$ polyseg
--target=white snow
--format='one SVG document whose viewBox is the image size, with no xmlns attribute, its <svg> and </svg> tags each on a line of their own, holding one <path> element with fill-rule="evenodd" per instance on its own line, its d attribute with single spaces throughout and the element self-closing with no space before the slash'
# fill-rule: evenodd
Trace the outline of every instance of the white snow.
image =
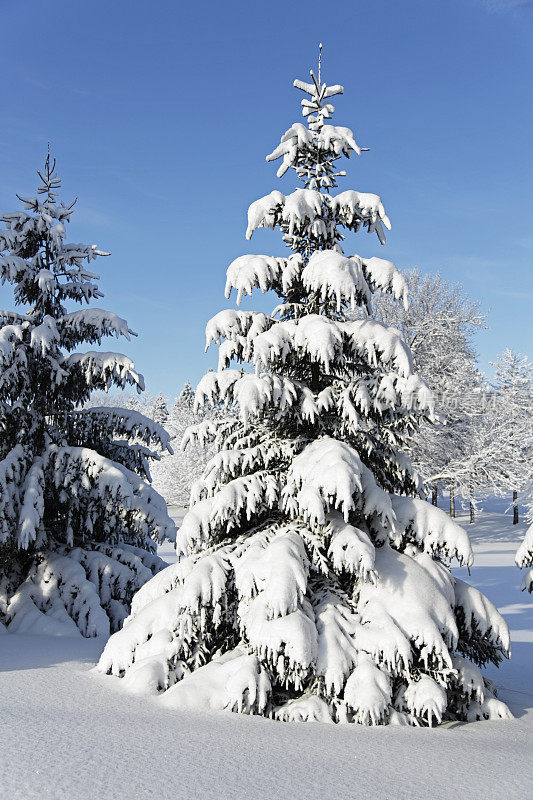
<svg viewBox="0 0 533 800">
<path fill-rule="evenodd" d="M 357 231 L 364 223 L 370 232 L 375 231 L 383 245 L 385 241 L 384 227 L 391 230 L 391 224 L 380 197 L 373 193 L 348 190 L 333 196 L 326 195 L 314 189 L 297 189 L 288 195 L 275 190 L 253 202 L 249 207 L 246 239 L 250 239 L 257 228 L 273 228 L 277 225 L 286 225 L 290 236 L 311 232 L 313 236 L 329 242 L 333 233 L 334 223 L 324 220 L 324 211 L 328 210 L 339 223 Z"/>
<path fill-rule="evenodd" d="M 361 461 L 356 451 L 347 444 L 329 437 L 322 437 L 309 444 L 293 461 L 288 471 L 286 484 L 282 493 L 283 508 L 290 514 L 300 516 L 314 524 L 323 525 L 326 520 L 326 514 L 329 510 L 340 509 L 346 521 L 351 510 L 359 506 L 367 516 L 374 514 L 386 522 L 392 522 L 393 514 L 389 495 L 378 486 L 371 472 Z"/>
<path fill-rule="evenodd" d="M 475 558 L 471 579 L 463 567 L 453 573 L 489 593 L 511 624 L 512 660 L 486 670 L 515 716 L 514 720 L 447 724 L 429 729 L 308 724 L 283 724 L 254 716 L 194 712 L 164 708 L 162 698 L 138 697 L 124 690 L 122 681 L 91 672 L 104 644 L 102 639 L 2 634 L 0 650 L 0 729 L 3 744 L 0 766 L 0 796 L 14 800 L 117 800 L 171 797 L 175 800 L 238 800 L 278 800 L 289 796 L 295 800 L 421 800 L 447 798 L 526 800 L 533 781 L 533 598 L 519 592 L 520 575 L 514 563 L 514 553 L 524 534 L 524 525 L 513 527 L 508 516 L 482 513 L 475 526 L 467 526 L 472 536 Z M 278 718 L 327 720 L 327 712 L 311 694 L 307 699 L 279 708 Z M 438 711 L 438 690 L 420 686 L 411 702 L 428 704 L 426 689 Z M 476 675 L 463 675 L 475 694 Z M 221 693 L 231 692 L 232 686 L 222 682 Z M 159 553 L 172 556 L 169 543 Z"/>
<path fill-rule="evenodd" d="M 302 273 L 302 280 L 305 288 L 310 292 L 316 292 L 322 301 L 335 297 L 338 312 L 340 311 L 342 302 L 346 301 L 354 308 L 358 298 L 361 294 L 368 305 L 371 295 L 363 275 L 362 260 L 359 256 L 346 257 L 335 251 L 325 250 L 314 252 Z"/>
</svg>

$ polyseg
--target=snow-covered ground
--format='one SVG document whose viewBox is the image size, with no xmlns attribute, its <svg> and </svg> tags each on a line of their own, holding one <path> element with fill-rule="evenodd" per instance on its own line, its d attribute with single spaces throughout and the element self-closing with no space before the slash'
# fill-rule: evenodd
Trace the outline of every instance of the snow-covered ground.
<svg viewBox="0 0 533 800">
<path fill-rule="evenodd" d="M 533 795 L 533 599 L 519 591 L 520 577 L 512 559 L 524 526 L 513 527 L 508 516 L 490 512 L 481 515 L 476 525 L 468 526 L 477 558 L 469 580 L 498 605 L 512 627 L 513 657 L 500 668 L 487 670 L 516 717 L 514 721 L 443 725 L 436 729 L 418 729 L 277 723 L 258 718 L 224 714 L 179 713 L 161 708 L 157 699 L 146 699 L 127 694 L 120 681 L 91 671 L 105 642 L 93 639 L 10 635 L 0 636 L 0 799 L 35 798 L 61 800 L 141 798 L 204 800 L 277 800 L 288 797 L 292 800 L 403 800 L 451 798 L 525 800 Z M 164 547 L 161 556 L 171 561 L 172 551 Z M 465 578 L 466 569 L 456 573 Z"/>
</svg>

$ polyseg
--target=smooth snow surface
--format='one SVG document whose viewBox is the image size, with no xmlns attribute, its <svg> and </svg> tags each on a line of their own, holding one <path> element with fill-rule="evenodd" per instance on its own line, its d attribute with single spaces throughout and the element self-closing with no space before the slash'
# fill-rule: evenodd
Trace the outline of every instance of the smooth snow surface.
<svg viewBox="0 0 533 800">
<path fill-rule="evenodd" d="M 252 716 L 194 712 L 164 708 L 161 698 L 138 697 L 126 691 L 121 681 L 91 671 L 102 649 L 105 640 L 5 634 L 0 639 L 0 730 L 2 738 L 2 757 L 0 761 L 0 800 L 112 800 L 154 798 L 161 800 L 279 800 L 443 800 L 523 800 L 531 796 L 533 737 L 533 597 L 520 591 L 520 574 L 514 563 L 514 554 L 526 526 L 512 526 L 509 516 L 484 513 L 473 527 L 461 519 L 472 538 L 475 560 L 470 579 L 465 568 L 452 571 L 488 595 L 506 617 L 511 629 L 512 659 L 500 668 L 487 670 L 516 720 L 445 725 L 431 729 L 275 722 Z M 175 560 L 168 542 L 158 551 L 165 560 Z"/>
</svg>

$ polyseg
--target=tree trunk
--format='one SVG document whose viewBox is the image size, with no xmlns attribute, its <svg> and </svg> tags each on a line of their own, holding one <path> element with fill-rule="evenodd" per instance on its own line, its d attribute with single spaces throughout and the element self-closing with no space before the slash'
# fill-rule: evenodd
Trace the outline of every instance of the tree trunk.
<svg viewBox="0 0 533 800">
<path fill-rule="evenodd" d="M 518 495 L 517 490 L 513 491 L 513 524 L 515 525 L 519 523 L 519 516 L 517 499 Z"/>
<path fill-rule="evenodd" d="M 454 485 L 450 483 L 450 490 L 449 488 L 450 498 L 450 507 L 449 511 L 450 517 L 455 518 L 456 514 L 455 509 L 455 502 Z"/>
<path fill-rule="evenodd" d="M 316 393 L 320 390 L 320 366 L 318 362 L 311 362 L 311 390 Z"/>
<path fill-rule="evenodd" d="M 469 501 L 470 517 L 470 524 L 473 524 L 475 521 L 475 513 L 474 506 L 471 500 Z"/>
<path fill-rule="evenodd" d="M 432 487 L 432 505 L 437 507 L 438 489 L 437 483 L 434 483 Z"/>
</svg>

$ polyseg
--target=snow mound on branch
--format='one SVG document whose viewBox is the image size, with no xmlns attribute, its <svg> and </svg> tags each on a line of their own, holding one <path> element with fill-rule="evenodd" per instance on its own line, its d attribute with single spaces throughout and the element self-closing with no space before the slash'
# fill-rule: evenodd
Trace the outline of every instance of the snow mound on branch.
<svg viewBox="0 0 533 800">
<path fill-rule="evenodd" d="M 300 230 L 307 224 L 321 219 L 322 209 L 323 195 L 316 190 L 310 189 L 298 189 L 285 197 L 281 215 L 282 221 L 288 224 L 288 231 L 291 236 Z"/>
<path fill-rule="evenodd" d="M 267 162 L 274 161 L 283 156 L 282 162 L 277 172 L 277 177 L 282 177 L 290 167 L 295 165 L 301 155 L 301 150 L 305 148 L 311 149 L 314 144 L 320 150 L 329 152 L 334 156 L 338 156 L 344 153 L 348 158 L 354 150 L 359 156 L 361 151 L 355 140 L 353 131 L 346 127 L 330 125 L 323 125 L 319 131 L 315 134 L 301 123 L 294 123 L 281 138 L 280 144 L 266 158 Z M 328 118 L 333 111 L 333 106 L 329 104 L 323 110 Z M 304 107 L 304 111 L 310 112 L 315 107 L 311 104 Z M 310 101 L 301 101 L 305 104 Z"/>
<path fill-rule="evenodd" d="M 389 676 L 376 665 L 367 653 L 361 653 L 358 658 L 358 663 L 346 683 L 343 698 L 348 711 L 348 720 L 367 725 L 377 725 L 385 720 L 391 699 L 391 688 Z"/>
<path fill-rule="evenodd" d="M 318 133 L 317 138 L 318 149 L 332 151 L 337 157 L 342 153 L 349 158 L 353 149 L 359 156 L 361 151 L 355 140 L 353 131 L 349 127 L 325 124 Z"/>
<path fill-rule="evenodd" d="M 375 567 L 380 579 L 376 585 L 364 584 L 360 590 L 358 607 L 364 620 L 372 623 L 374 616 L 378 624 L 384 612 L 416 647 L 425 666 L 432 665 L 438 669 L 453 668 L 448 648 L 455 649 L 459 635 L 449 595 L 432 574 L 411 557 L 397 552 L 386 544 L 376 550 Z"/>
<path fill-rule="evenodd" d="M 391 293 L 395 299 L 402 300 L 405 310 L 408 306 L 408 292 L 407 283 L 404 277 L 392 262 L 388 260 L 376 257 L 372 257 L 367 259 L 362 259 L 363 272 L 372 289 L 376 287 L 380 289 Z"/>
<path fill-rule="evenodd" d="M 374 515 L 382 520 L 384 524 L 393 525 L 394 516 L 389 495 L 378 486 L 371 472 L 362 462 L 357 452 L 346 443 L 327 437 L 323 437 L 309 444 L 292 462 L 287 473 L 286 484 L 282 491 L 282 502 L 284 510 L 292 516 L 302 518 L 314 525 L 325 525 L 327 511 L 340 509 L 347 523 L 352 510 L 359 509 L 366 515 Z"/>
<path fill-rule="evenodd" d="M 111 538 L 117 535 L 116 527 L 119 519 L 123 535 L 127 532 L 138 536 L 147 535 L 150 529 L 154 539 L 158 541 L 175 541 L 175 524 L 168 515 L 165 501 L 150 485 L 146 483 L 135 473 L 120 464 L 102 456 L 90 448 L 49 445 L 47 456 L 49 465 L 53 472 L 56 487 L 62 489 L 62 502 L 68 500 L 74 508 L 84 493 L 93 497 L 114 499 L 114 513 L 103 520 L 104 530 Z M 86 482 L 80 487 L 73 482 L 73 477 L 81 473 L 87 475 Z"/>
<path fill-rule="evenodd" d="M 272 323 L 272 319 L 261 313 L 255 312 L 246 312 L 238 310 L 226 309 L 216 314 L 208 323 L 206 327 L 206 352 L 212 341 L 219 343 L 222 338 L 232 341 L 238 341 L 255 336 L 267 328 Z"/>
<path fill-rule="evenodd" d="M 399 545 L 404 535 L 411 534 L 415 541 L 427 552 L 451 558 L 455 557 L 461 565 L 471 566 L 473 562 L 473 553 L 468 536 L 464 530 L 442 510 L 421 499 L 392 495 L 391 500 L 396 519 L 394 534 L 390 535 L 394 544 Z"/>
<path fill-rule="evenodd" d="M 305 288 L 310 292 L 316 292 L 322 302 L 335 297 L 338 312 L 340 310 L 343 302 L 349 302 L 353 310 L 357 303 L 363 302 L 368 306 L 371 295 L 363 274 L 362 261 L 359 256 L 346 257 L 338 252 L 330 250 L 314 251 L 302 273 L 302 280 Z"/>
<path fill-rule="evenodd" d="M 380 197 L 375 194 L 351 190 L 347 190 L 329 198 L 329 204 L 331 209 L 343 223 L 358 230 L 361 223 L 367 220 L 370 224 L 370 230 L 375 230 L 382 244 L 386 243 L 382 226 L 382 222 L 386 229 L 391 231 L 391 224 Z"/>
<path fill-rule="evenodd" d="M 413 715 L 419 718 L 425 718 L 430 728 L 433 724 L 433 719 L 439 725 L 447 706 L 446 690 L 429 676 L 422 674 L 417 681 L 410 682 L 403 695 L 404 702 Z"/>
<path fill-rule="evenodd" d="M 480 703 L 483 703 L 485 696 L 485 684 L 481 672 L 477 666 L 470 661 L 458 654 L 454 654 L 452 658 L 453 667 L 456 673 L 455 680 L 465 694 Z"/>
<path fill-rule="evenodd" d="M 383 245 L 385 241 L 383 225 L 390 231 L 391 225 L 380 197 L 374 194 L 349 190 L 334 196 L 324 194 L 315 189 L 298 189 L 286 196 L 276 190 L 252 203 L 248 211 L 248 225 L 245 238 L 250 239 L 254 231 L 259 228 L 273 228 L 277 225 L 284 225 L 290 237 L 301 235 L 308 231 L 315 237 L 321 237 L 326 241 L 333 231 L 332 225 L 326 219 L 325 210 L 329 211 L 350 229 L 358 230 L 363 224 L 367 226 L 370 232 L 375 231 Z"/>
<path fill-rule="evenodd" d="M 122 629 L 111 637 L 108 641 L 98 663 L 98 670 L 107 674 L 124 675 L 136 660 L 136 650 L 147 642 L 153 641 L 158 633 L 168 631 L 170 639 L 166 636 L 158 638 L 158 650 L 150 654 L 152 661 L 158 661 L 161 654 L 167 654 L 169 644 L 172 640 L 172 628 L 177 625 L 179 615 L 181 590 L 179 586 L 165 592 L 148 602 L 126 621 Z M 150 664 L 146 663 L 143 677 L 138 675 L 154 691 L 168 687 L 169 666 L 164 667 L 164 680 L 153 685 Z M 149 656 L 145 652 L 145 658 L 148 663 Z M 167 656 L 173 656 L 170 651 Z"/>
<path fill-rule="evenodd" d="M 241 601 L 239 611 L 242 621 L 242 628 L 250 645 L 269 666 L 281 673 L 281 677 L 289 670 L 294 674 L 294 685 L 298 688 L 315 660 L 317 651 L 317 635 L 313 610 L 309 602 L 304 598 L 301 603 L 301 607 L 283 616 L 273 618 L 269 617 L 268 598 L 263 591 L 250 601 Z"/>
<path fill-rule="evenodd" d="M 184 678 L 164 693 L 159 702 L 166 707 L 181 710 L 189 709 L 209 711 L 236 711 L 240 713 L 261 713 L 266 706 L 270 692 L 270 681 L 267 673 L 260 663 L 256 655 L 247 653 L 244 648 L 236 648 L 213 660 Z"/>
<path fill-rule="evenodd" d="M 246 232 L 246 239 L 250 239 L 254 230 L 259 227 L 274 228 L 277 213 L 285 201 L 285 197 L 279 190 L 275 190 L 267 195 L 253 202 L 248 209 L 248 226 Z"/>
<path fill-rule="evenodd" d="M 302 258 L 300 254 L 293 254 L 287 258 L 278 258 L 262 255 L 243 255 L 234 260 L 228 267 L 225 291 L 225 297 L 229 298 L 233 287 L 237 292 L 237 305 L 240 305 L 243 296 L 252 294 L 253 288 L 260 288 L 263 293 L 271 289 L 277 284 L 280 284 L 285 292 L 299 275 L 302 268 Z"/>
<path fill-rule="evenodd" d="M 4 366 L 8 366 L 10 362 L 13 358 L 15 353 L 16 345 L 23 340 L 23 325 L 5 325 L 0 330 L 0 365 Z"/>
<path fill-rule="evenodd" d="M 59 335 L 55 320 L 51 316 L 46 315 L 41 324 L 36 326 L 31 330 L 30 339 L 30 344 L 33 349 L 38 351 L 43 357 L 59 343 Z"/>
<path fill-rule="evenodd" d="M 464 621 L 467 631 L 472 634 L 474 627 L 478 629 L 481 635 L 489 638 L 495 643 L 500 645 L 506 654 L 510 652 L 510 633 L 507 623 L 492 603 L 477 589 L 456 578 L 454 584 L 456 606 L 462 609 L 464 616 Z"/>
<path fill-rule="evenodd" d="M 27 549 L 30 543 L 35 541 L 40 527 L 44 511 L 44 487 L 45 483 L 44 468 L 44 461 L 41 456 L 37 456 L 27 473 L 24 482 L 22 497 L 22 502 L 19 513 L 18 542 L 20 548 Z"/>
<path fill-rule="evenodd" d="M 306 694 L 301 697 L 287 702 L 274 708 L 272 714 L 275 720 L 290 722 L 314 722 L 331 723 L 333 722 L 328 704 L 322 699 L 316 695 L 310 694 Z"/>
<path fill-rule="evenodd" d="M 109 389 L 113 384 L 124 387 L 129 383 L 134 386 L 140 391 L 144 390 L 144 377 L 136 372 L 133 361 L 125 355 L 109 352 L 89 351 L 85 353 L 73 353 L 61 359 L 60 364 L 67 371 L 79 370 L 88 386 Z"/>
<path fill-rule="evenodd" d="M 402 377 L 409 377 L 413 372 L 413 362 L 411 353 L 398 330 L 369 319 L 341 323 L 337 325 L 348 335 L 353 353 L 363 353 L 368 356 L 373 366 L 378 367 L 378 361 L 392 364 Z"/>
<path fill-rule="evenodd" d="M 91 581 L 87 580 L 85 571 L 82 566 L 73 559 L 52 553 L 44 556 L 39 564 L 34 567 L 26 580 L 12 597 L 8 607 L 8 629 L 10 633 L 25 633 L 59 635 L 109 636 L 110 632 L 109 620 L 100 602 L 96 587 Z"/>
<path fill-rule="evenodd" d="M 188 554 L 199 544 L 208 540 L 210 529 L 211 515 L 213 504 L 213 497 L 197 500 L 191 507 L 186 514 L 180 527 L 176 537 L 176 550 L 178 554 Z"/>
<path fill-rule="evenodd" d="M 85 308 L 64 315 L 58 321 L 58 325 L 61 331 L 62 342 L 67 345 L 73 342 L 87 341 L 87 336 L 91 340 L 100 342 L 106 336 L 113 335 L 117 338 L 123 336 L 129 341 L 132 335 L 136 335 L 129 327 L 126 321 L 113 312 L 108 311 L 97 308 Z"/>
<path fill-rule="evenodd" d="M 288 526 L 282 529 L 270 540 L 261 534 L 253 538 L 250 544 L 237 551 L 234 558 L 234 565 L 236 586 L 240 596 L 245 601 L 254 597 L 261 592 L 269 619 L 284 616 L 293 612 L 298 608 L 306 591 L 309 566 L 304 544 L 298 533 Z"/>
<path fill-rule="evenodd" d="M 269 289 L 280 273 L 281 269 L 280 259 L 262 255 L 243 255 L 234 260 L 228 267 L 225 291 L 225 296 L 229 298 L 232 287 L 237 289 L 237 305 L 240 305 L 243 295 L 252 294 L 253 289 L 259 287 L 264 294 Z"/>
<path fill-rule="evenodd" d="M 172 454 L 172 448 L 170 444 L 170 434 L 161 426 L 148 417 L 136 410 L 110 406 L 93 406 L 73 412 L 69 417 L 76 425 L 76 430 L 85 429 L 89 432 L 96 427 L 117 436 L 135 436 L 147 443 L 157 442 L 163 450 L 166 450 Z"/>
<path fill-rule="evenodd" d="M 375 557 L 375 549 L 368 532 L 347 523 L 343 519 L 340 515 L 330 514 L 327 518 L 328 527 L 332 534 L 329 545 L 328 555 L 331 559 L 334 569 L 339 572 L 345 571 L 359 576 L 365 581 L 376 581 L 376 574 L 374 569 Z"/>
<path fill-rule="evenodd" d="M 55 635 L 82 635 L 86 637 L 108 637 L 110 633 L 119 630 L 129 613 L 132 596 L 166 563 L 137 547 L 129 550 L 126 545 L 101 544 L 93 549 L 77 548 L 39 554 L 28 576 L 9 600 L 7 611 L 9 633 L 25 633 Z M 141 552 L 152 569 L 142 561 Z"/>
<path fill-rule="evenodd" d="M 289 168 L 296 161 L 298 153 L 298 148 L 311 145 L 314 140 L 313 133 L 302 123 L 296 122 L 282 135 L 280 143 L 273 152 L 266 156 L 266 162 L 274 161 L 283 156 L 283 161 L 277 172 L 277 177 L 282 177 Z"/>
<path fill-rule="evenodd" d="M 327 695 L 334 694 L 338 696 L 342 691 L 346 679 L 357 663 L 358 657 L 358 648 L 355 637 L 359 623 L 359 618 L 343 596 L 339 593 L 324 587 L 315 593 L 313 605 L 316 619 L 317 641 L 316 672 L 323 680 Z"/>
</svg>

